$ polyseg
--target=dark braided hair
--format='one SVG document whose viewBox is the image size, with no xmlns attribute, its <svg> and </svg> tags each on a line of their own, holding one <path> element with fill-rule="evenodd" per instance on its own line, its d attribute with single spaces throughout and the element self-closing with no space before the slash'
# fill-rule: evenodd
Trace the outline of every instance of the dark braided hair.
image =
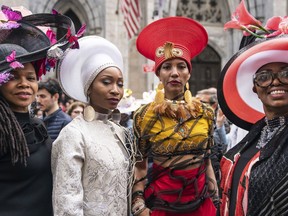
<svg viewBox="0 0 288 216">
<path fill-rule="evenodd" d="M 4 99 L 0 96 L 0 132 L 1 130 L 0 137 L 0 155 L 4 154 L 10 151 L 11 157 L 11 161 L 13 165 L 20 160 L 21 163 L 24 163 L 25 167 L 27 164 L 27 160 L 26 160 L 29 155 L 29 151 L 28 149 L 26 140 L 23 131 L 14 114 Z"/>
</svg>

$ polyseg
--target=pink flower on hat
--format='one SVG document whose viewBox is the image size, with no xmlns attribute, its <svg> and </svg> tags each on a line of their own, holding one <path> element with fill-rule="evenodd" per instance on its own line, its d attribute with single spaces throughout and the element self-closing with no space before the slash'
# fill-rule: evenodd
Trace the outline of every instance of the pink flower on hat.
<svg viewBox="0 0 288 216">
<path fill-rule="evenodd" d="M 82 36 L 86 30 L 86 24 L 83 24 L 75 36 L 71 34 L 71 31 L 69 27 L 66 37 L 68 39 L 69 43 L 74 44 L 70 47 L 73 49 L 76 48 L 78 49 L 79 47 L 78 38 Z"/>
<path fill-rule="evenodd" d="M 266 36 L 267 37 L 272 37 L 277 36 L 283 34 L 288 34 L 288 18 L 287 16 L 283 17 L 279 16 L 274 16 L 268 20 L 266 26 L 264 27 L 270 30 L 273 30 L 274 32 Z"/>
<path fill-rule="evenodd" d="M 55 32 L 49 28 L 46 32 L 46 35 L 49 39 L 52 45 L 56 43 L 57 41 Z"/>
<path fill-rule="evenodd" d="M 1 10 L 4 16 L 5 17 L 0 16 L 1 17 L 0 22 L 0 29 L 8 29 L 17 28 L 21 25 L 20 24 L 16 22 L 22 19 L 22 15 L 21 12 L 12 10 L 11 8 L 4 5 L 2 5 Z"/>
<path fill-rule="evenodd" d="M 262 30 L 267 33 L 271 33 L 268 30 L 263 27 L 261 22 L 251 15 L 248 11 L 244 3 L 244 0 L 242 0 L 236 9 L 236 11 L 232 14 L 231 19 L 231 21 L 227 22 L 224 26 L 224 30 L 231 28 L 234 29 L 238 29 L 242 30 L 244 35 L 247 36 L 251 35 L 251 34 L 257 37 L 265 37 L 255 34 L 256 30 Z"/>
<path fill-rule="evenodd" d="M 252 26 L 259 27 L 261 26 L 261 22 L 253 17 L 247 10 L 244 3 L 244 0 L 241 1 L 241 2 L 236 9 L 236 10 L 232 15 L 232 20 L 228 22 L 224 25 L 224 29 L 231 28 L 241 29 L 246 28 L 251 28 Z"/>
<path fill-rule="evenodd" d="M 21 62 L 16 61 L 16 52 L 14 49 L 11 54 L 6 57 L 6 61 L 10 63 L 9 66 L 14 69 L 19 68 L 24 68 L 23 64 L 19 63 Z"/>
</svg>

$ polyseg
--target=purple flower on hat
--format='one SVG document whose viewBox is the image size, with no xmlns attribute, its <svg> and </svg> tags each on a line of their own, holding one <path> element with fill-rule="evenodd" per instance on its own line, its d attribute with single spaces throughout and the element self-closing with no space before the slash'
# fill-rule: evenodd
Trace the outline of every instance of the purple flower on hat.
<svg viewBox="0 0 288 216">
<path fill-rule="evenodd" d="M 10 67 L 14 69 L 19 68 L 24 68 L 23 64 L 19 63 L 21 62 L 16 61 L 16 52 L 14 49 L 11 54 L 6 57 L 6 61 L 10 63 L 10 65 L 9 63 Z"/>
<path fill-rule="evenodd" d="M 22 19 L 22 15 L 21 12 L 12 10 L 11 8 L 4 5 L 2 5 L 1 9 L 3 14 L 5 15 L 6 19 L 7 20 L 0 20 L 0 29 L 8 29 L 17 28 L 21 25 L 20 24 L 16 22 Z"/>
<path fill-rule="evenodd" d="M 57 10 L 53 9 L 52 10 L 52 14 L 56 15 L 59 14 L 60 14 Z"/>
<path fill-rule="evenodd" d="M 86 30 L 86 24 L 83 24 L 79 30 L 74 37 L 71 33 L 71 29 L 69 27 L 67 34 L 66 33 L 66 38 L 67 38 L 69 43 L 74 45 L 71 46 L 72 49 L 76 48 L 78 49 L 79 47 L 78 38 L 82 36 Z"/>
<path fill-rule="evenodd" d="M 11 77 L 12 79 L 13 75 L 8 72 L 2 72 L 4 73 L 0 73 L 0 86 L 3 84 L 8 82 Z"/>
</svg>

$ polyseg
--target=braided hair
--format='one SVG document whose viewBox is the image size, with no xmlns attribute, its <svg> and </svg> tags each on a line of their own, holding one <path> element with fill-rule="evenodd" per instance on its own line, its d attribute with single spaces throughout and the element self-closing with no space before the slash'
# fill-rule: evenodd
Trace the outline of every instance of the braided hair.
<svg viewBox="0 0 288 216">
<path fill-rule="evenodd" d="M 23 131 L 14 114 L 5 100 L 0 95 L 0 114 L 1 112 L 0 119 L 0 155 L 6 154 L 6 153 L 10 151 L 11 159 L 11 161 L 13 165 L 20 160 L 21 163 L 24 163 L 25 167 L 27 164 L 27 160 L 26 160 L 29 155 L 29 151 L 27 145 L 26 139 Z"/>
</svg>

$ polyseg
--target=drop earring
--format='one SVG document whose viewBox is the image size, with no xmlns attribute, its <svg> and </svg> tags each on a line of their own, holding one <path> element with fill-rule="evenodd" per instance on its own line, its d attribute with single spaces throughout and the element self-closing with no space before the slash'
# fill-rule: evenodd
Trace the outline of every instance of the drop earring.
<svg viewBox="0 0 288 216">
<path fill-rule="evenodd" d="M 163 102 L 165 97 L 164 94 L 163 90 L 164 88 L 163 83 L 160 81 L 157 87 L 156 92 L 155 98 L 154 101 L 158 104 Z"/>
<path fill-rule="evenodd" d="M 93 107 L 89 105 L 85 107 L 83 111 L 83 116 L 86 121 L 90 122 L 94 120 L 95 116 L 95 111 Z"/>
<path fill-rule="evenodd" d="M 187 81 L 186 86 L 186 90 L 184 94 L 184 100 L 187 102 L 185 103 L 191 104 L 192 102 L 192 94 L 189 88 L 189 84 Z"/>
</svg>

